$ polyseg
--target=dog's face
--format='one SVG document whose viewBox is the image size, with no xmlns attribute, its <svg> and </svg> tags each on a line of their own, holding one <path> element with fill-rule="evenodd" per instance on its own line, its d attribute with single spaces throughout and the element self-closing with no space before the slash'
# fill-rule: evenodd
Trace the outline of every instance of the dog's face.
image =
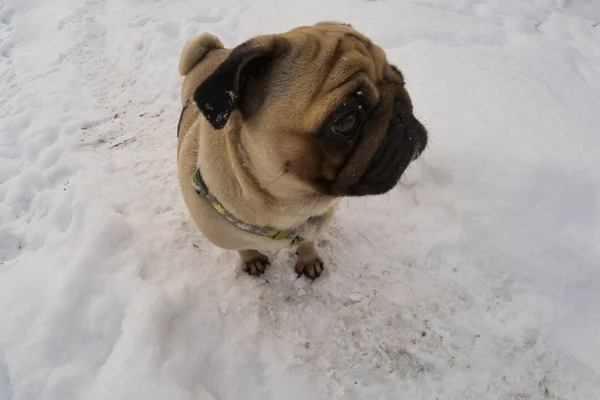
<svg viewBox="0 0 600 400">
<path fill-rule="evenodd" d="M 277 179 L 280 188 L 329 196 L 357 196 L 383 194 L 393 188 L 410 163 L 420 155 L 427 145 L 427 131 L 414 116 L 412 104 L 400 71 L 388 63 L 384 51 L 350 26 L 336 23 L 321 23 L 314 26 L 298 28 L 283 34 L 258 37 L 236 47 L 214 73 L 206 79 L 194 94 L 194 100 L 214 129 L 221 130 L 226 126 L 239 134 L 240 151 L 245 152 L 243 156 L 262 183 Z"/>
</svg>

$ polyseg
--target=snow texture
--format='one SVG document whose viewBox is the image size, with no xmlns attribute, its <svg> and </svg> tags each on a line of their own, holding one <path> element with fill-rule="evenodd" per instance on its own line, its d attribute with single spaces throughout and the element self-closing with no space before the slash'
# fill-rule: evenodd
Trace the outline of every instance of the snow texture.
<svg viewBox="0 0 600 400">
<path fill-rule="evenodd" d="M 194 0 L 1 0 L 0 9 L 0 400 L 190 399 L 565 399 L 600 399 L 600 46 L 600 4 L 594 0 L 386 0 L 220 1 Z M 188 215 L 178 189 L 175 162 L 179 96 L 178 58 L 187 39 L 204 30 L 218 35 L 229 48 L 257 34 L 272 33 L 324 20 L 348 21 L 381 45 L 404 73 L 418 114 L 431 132 L 430 148 L 389 195 L 344 201 L 334 227 L 317 243 L 327 268 L 319 280 L 296 279 L 291 251 L 276 254 L 263 280 L 247 276 L 238 268 L 236 254 L 214 248 L 201 236 Z"/>
</svg>

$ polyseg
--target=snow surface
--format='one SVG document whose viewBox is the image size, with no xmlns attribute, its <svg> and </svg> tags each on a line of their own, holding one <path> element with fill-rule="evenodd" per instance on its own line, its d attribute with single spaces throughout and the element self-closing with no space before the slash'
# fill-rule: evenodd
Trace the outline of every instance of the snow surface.
<svg viewBox="0 0 600 400">
<path fill-rule="evenodd" d="M 600 45 L 600 3 L 595 0 L 388 0 L 216 1 L 199 0 L 1 0 L 0 13 L 0 399 L 460 399 L 600 399 Z M 180 109 L 177 61 L 185 41 L 201 31 L 213 32 L 230 47 L 252 36 L 331 19 L 349 22 L 381 44 L 406 76 L 418 115 L 430 129 L 430 148 L 390 195 L 344 202 L 336 224 L 318 244 L 328 269 L 315 283 L 295 277 L 291 252 L 279 253 L 263 280 L 246 276 L 236 264 L 237 254 L 214 248 L 197 232 L 180 196 L 175 171 L 176 127 Z"/>
</svg>

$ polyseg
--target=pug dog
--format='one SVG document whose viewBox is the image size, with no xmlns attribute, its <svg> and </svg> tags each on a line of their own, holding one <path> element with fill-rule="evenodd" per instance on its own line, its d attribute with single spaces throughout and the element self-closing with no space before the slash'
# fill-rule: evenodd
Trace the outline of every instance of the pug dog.
<svg viewBox="0 0 600 400">
<path fill-rule="evenodd" d="M 383 49 L 349 25 L 336 22 L 322 22 L 315 25 L 299 27 L 284 33 L 256 37 L 231 49 L 226 49 L 219 38 L 205 32 L 187 42 L 180 58 L 179 71 L 184 78 L 181 90 L 182 110 L 178 125 L 178 179 L 185 203 L 196 225 L 209 241 L 220 248 L 238 251 L 244 271 L 252 275 L 262 274 L 270 263 L 265 253 L 295 246 L 297 257 L 295 272 L 313 280 L 321 275 L 324 265 L 313 242 L 331 222 L 341 198 L 384 194 L 394 187 L 411 162 L 419 157 L 427 145 L 427 130 L 415 117 L 403 75 L 397 67 L 389 63 Z"/>
</svg>

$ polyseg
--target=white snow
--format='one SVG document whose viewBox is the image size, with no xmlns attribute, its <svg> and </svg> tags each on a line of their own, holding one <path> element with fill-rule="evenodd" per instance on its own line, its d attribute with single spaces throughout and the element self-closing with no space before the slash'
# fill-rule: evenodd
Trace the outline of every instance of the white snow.
<svg viewBox="0 0 600 400">
<path fill-rule="evenodd" d="M 209 1 L 205 0 L 2 0 L 0 8 L 0 400 L 71 399 L 600 399 L 600 25 L 600 4 L 594 0 L 406 0 Z M 291 252 L 278 254 L 263 280 L 246 276 L 236 264 L 237 255 L 211 246 L 198 232 L 186 210 L 177 186 L 175 164 L 179 95 L 178 57 L 187 39 L 202 31 L 213 32 L 229 47 L 258 34 L 278 32 L 323 20 L 347 21 L 382 45 L 405 75 L 418 115 L 430 129 L 430 147 L 393 192 L 382 197 L 345 201 L 335 225 L 318 244 L 327 269 L 315 283 L 295 277 Z"/>
</svg>

